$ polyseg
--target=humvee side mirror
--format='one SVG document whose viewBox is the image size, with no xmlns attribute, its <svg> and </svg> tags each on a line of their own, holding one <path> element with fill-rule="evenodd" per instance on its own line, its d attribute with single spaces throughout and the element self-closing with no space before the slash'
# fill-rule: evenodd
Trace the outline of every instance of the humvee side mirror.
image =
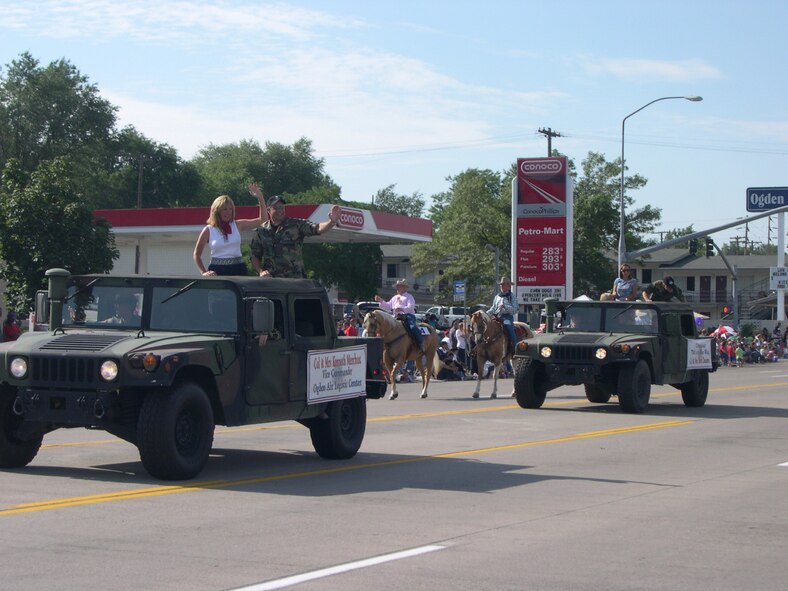
<svg viewBox="0 0 788 591">
<path fill-rule="evenodd" d="M 252 325 L 253 331 L 266 334 L 270 333 L 274 328 L 275 313 L 274 308 L 274 303 L 268 299 L 261 298 L 254 301 L 252 311 Z"/>
<path fill-rule="evenodd" d="M 36 324 L 48 324 L 49 320 L 49 299 L 47 291 L 41 290 L 36 292 L 35 301 L 35 314 Z"/>
</svg>

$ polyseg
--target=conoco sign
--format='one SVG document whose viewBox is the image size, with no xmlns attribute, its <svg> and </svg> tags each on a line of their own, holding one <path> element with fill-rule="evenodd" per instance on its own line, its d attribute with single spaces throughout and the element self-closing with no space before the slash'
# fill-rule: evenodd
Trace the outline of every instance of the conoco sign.
<svg viewBox="0 0 788 591">
<path fill-rule="evenodd" d="M 342 228 L 359 230 L 363 229 L 365 220 L 364 212 L 361 210 L 342 207 L 340 211 L 338 226 Z"/>
</svg>

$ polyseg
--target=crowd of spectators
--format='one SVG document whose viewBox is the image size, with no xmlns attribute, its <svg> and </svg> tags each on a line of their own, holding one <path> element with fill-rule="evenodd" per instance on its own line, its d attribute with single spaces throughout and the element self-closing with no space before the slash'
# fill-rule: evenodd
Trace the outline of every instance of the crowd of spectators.
<svg viewBox="0 0 788 591">
<path fill-rule="evenodd" d="M 786 344 L 786 336 L 782 331 L 779 322 L 772 333 L 766 327 L 753 336 L 728 335 L 724 334 L 716 336 L 716 342 L 721 367 L 740 367 L 750 364 L 760 364 L 774 362 L 788 358 L 788 348 Z"/>
</svg>

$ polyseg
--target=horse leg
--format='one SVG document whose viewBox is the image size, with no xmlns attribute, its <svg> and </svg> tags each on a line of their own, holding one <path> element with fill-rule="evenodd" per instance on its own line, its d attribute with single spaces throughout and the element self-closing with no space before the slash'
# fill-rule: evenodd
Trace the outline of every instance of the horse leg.
<svg viewBox="0 0 788 591">
<path fill-rule="evenodd" d="M 422 388 L 421 397 L 422 399 L 427 398 L 427 391 L 428 377 L 424 354 L 419 350 L 417 349 L 416 365 L 422 380 Z"/>
<path fill-rule="evenodd" d="M 502 367 L 503 360 L 500 360 L 495 366 L 493 372 L 493 384 L 494 382 L 493 390 L 490 396 L 491 400 L 497 398 L 497 383 L 499 371 L 500 367 Z"/>
<path fill-rule="evenodd" d="M 477 355 L 476 359 L 477 371 L 476 386 L 471 398 L 478 399 L 480 395 L 481 381 L 483 377 L 483 373 L 484 361 L 481 355 Z"/>
<path fill-rule="evenodd" d="M 386 364 L 389 373 L 389 377 L 391 388 L 389 398 L 389 400 L 395 400 L 398 396 L 396 381 L 396 372 L 398 368 L 398 364 L 390 358 Z"/>
</svg>

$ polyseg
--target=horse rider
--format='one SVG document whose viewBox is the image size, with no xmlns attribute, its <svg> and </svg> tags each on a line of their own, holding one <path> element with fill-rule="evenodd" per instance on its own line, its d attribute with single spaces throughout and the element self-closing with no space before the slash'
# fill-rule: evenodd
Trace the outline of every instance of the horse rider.
<svg viewBox="0 0 788 591">
<path fill-rule="evenodd" d="M 492 305 L 487 312 L 493 315 L 499 319 L 508 337 L 508 343 L 507 354 L 512 357 L 515 351 L 515 345 L 517 341 L 514 326 L 514 315 L 517 311 L 517 306 L 514 295 L 511 291 L 511 282 L 509 278 L 504 276 L 499 283 L 500 289 L 499 293 L 495 295 Z"/>
<path fill-rule="evenodd" d="M 381 309 L 391 312 L 399 319 L 403 322 L 406 330 L 414 340 L 419 350 L 423 351 L 423 336 L 418 328 L 415 313 L 416 305 L 414 297 L 408 292 L 409 286 L 405 279 L 399 279 L 395 284 L 396 294 L 388 301 L 383 300 L 379 295 L 375 295 L 375 299 L 380 305 Z"/>
</svg>

